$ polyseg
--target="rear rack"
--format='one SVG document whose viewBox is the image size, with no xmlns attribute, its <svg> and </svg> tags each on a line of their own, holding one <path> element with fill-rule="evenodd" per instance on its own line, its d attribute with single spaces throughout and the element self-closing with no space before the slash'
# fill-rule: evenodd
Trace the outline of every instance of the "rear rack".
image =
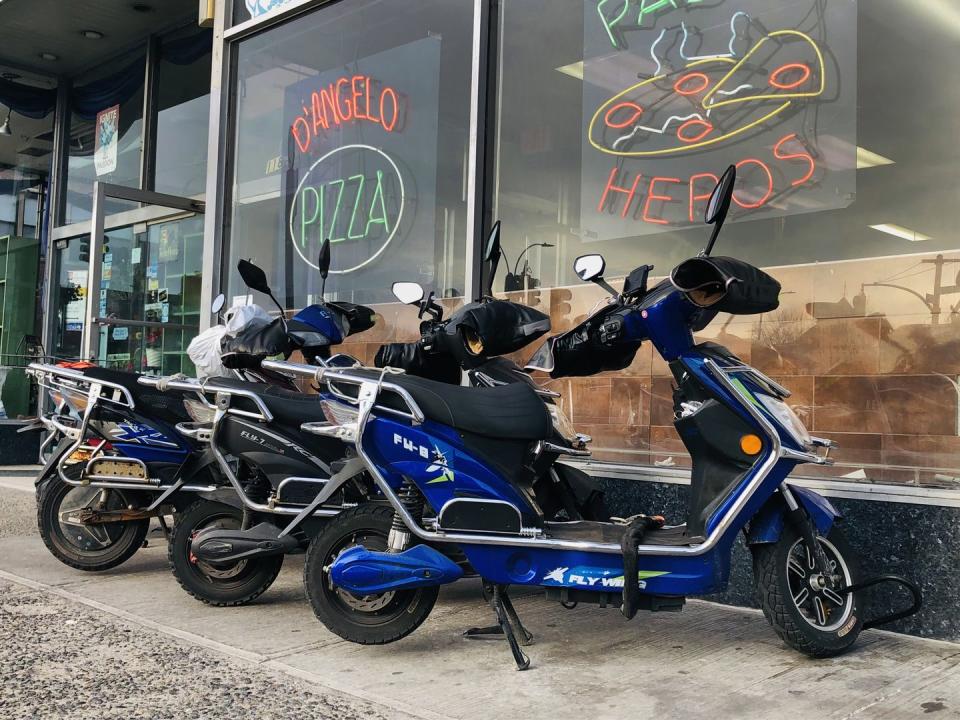
<svg viewBox="0 0 960 720">
<path fill-rule="evenodd" d="M 207 381 L 174 375 L 161 377 L 142 376 L 138 378 L 138 384 L 156 388 L 162 392 L 167 389 L 195 393 L 210 409 L 223 410 L 229 413 L 265 422 L 272 422 L 274 417 L 260 397 L 253 391 L 240 388 L 232 388 L 212 386 L 207 386 Z M 229 407 L 229 400 L 231 396 L 241 397 L 248 400 L 257 407 L 258 413 Z M 206 394 L 216 394 L 216 403 L 211 403 L 206 398 Z"/>
<path fill-rule="evenodd" d="M 425 419 L 424 413 L 406 389 L 386 379 L 391 375 L 403 374 L 403 370 L 380 368 L 380 377 L 376 378 L 357 375 L 355 369 L 328 368 L 284 361 L 273 361 L 265 360 L 262 364 L 262 368 L 313 379 L 317 386 L 325 382 L 332 395 L 352 405 L 359 405 L 359 398 L 338 387 L 337 383 L 361 386 L 365 384 L 376 384 L 378 393 L 382 390 L 394 393 L 402 399 L 409 412 L 380 405 L 375 406 L 377 410 L 407 419 L 414 425 L 422 424 Z"/>
<path fill-rule="evenodd" d="M 136 405 L 129 390 L 122 385 L 104 380 L 87 376 L 76 370 L 43 363 L 31 363 L 24 371 L 36 378 L 39 386 L 53 392 L 78 393 L 86 394 L 90 400 L 103 401 L 133 409 Z M 98 389 L 94 398 L 89 397 L 90 393 L 94 390 L 95 385 Z"/>
</svg>

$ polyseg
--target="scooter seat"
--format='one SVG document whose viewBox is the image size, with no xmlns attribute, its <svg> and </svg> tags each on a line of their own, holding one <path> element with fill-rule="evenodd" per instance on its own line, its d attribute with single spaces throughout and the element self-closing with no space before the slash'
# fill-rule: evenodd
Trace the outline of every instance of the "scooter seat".
<svg viewBox="0 0 960 720">
<path fill-rule="evenodd" d="M 80 370 L 86 377 L 92 380 L 112 383 L 124 387 L 130 394 L 138 410 L 166 423 L 173 425 L 190 419 L 184 407 L 182 393 L 176 392 L 161 392 L 149 386 L 140 385 L 137 380 L 139 375 L 135 373 L 96 366 L 92 366 Z"/>
<path fill-rule="evenodd" d="M 491 438 L 528 441 L 549 439 L 552 434 L 552 421 L 545 404 L 530 385 L 523 382 L 489 388 L 474 388 L 448 384 L 405 374 L 389 374 L 384 377 L 384 382 L 397 385 L 407 391 L 428 419 L 464 432 Z M 395 409 L 407 410 L 402 400 L 393 393 L 383 393 L 379 402 Z M 372 379 L 380 379 L 380 371 L 356 370 L 352 374 L 367 375 Z M 342 384 L 344 391 L 349 389 Z"/>
<path fill-rule="evenodd" d="M 318 395 L 303 393 L 273 386 L 236 379 L 234 378 L 209 378 L 205 387 L 213 390 L 220 388 L 226 391 L 239 389 L 255 393 L 279 423 L 296 427 L 307 422 L 315 422 L 323 419 Z M 253 409 L 245 407 L 241 409 Z"/>
</svg>

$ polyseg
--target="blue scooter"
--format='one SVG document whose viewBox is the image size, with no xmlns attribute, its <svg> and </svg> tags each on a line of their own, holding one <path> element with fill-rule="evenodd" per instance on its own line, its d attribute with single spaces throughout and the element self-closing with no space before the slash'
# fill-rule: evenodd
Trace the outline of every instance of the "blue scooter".
<svg viewBox="0 0 960 720">
<path fill-rule="evenodd" d="M 353 642 L 378 645 L 405 637 L 429 616 L 441 585 L 458 580 L 463 570 L 436 548 L 455 543 L 483 579 L 498 622 L 520 670 L 530 665 L 520 646 L 532 640 L 506 595 L 509 585 L 540 586 L 565 605 L 586 602 L 619 608 L 629 619 L 639 610 L 679 611 L 686 597 L 721 591 L 729 581 L 731 547 L 742 530 L 753 555 L 755 583 L 760 605 L 777 634 L 792 648 L 815 657 L 833 656 L 850 648 L 862 630 L 912 614 L 920 608 L 920 592 L 912 583 L 897 577 L 861 578 L 855 557 L 836 526 L 840 515 L 827 499 L 786 481 L 798 463 L 829 464 L 830 441 L 811 436 L 785 402 L 788 391 L 717 344 L 695 342 L 693 336 L 719 312 L 745 314 L 771 311 L 778 306 L 779 283 L 755 267 L 731 258 L 711 257 L 711 252 L 730 205 L 736 174 L 730 166 L 715 188 L 704 219 L 715 227 L 704 253 L 677 266 L 670 278 L 647 290 L 648 265 L 632 272 L 618 293 L 603 280 L 604 258 L 593 254 L 576 259 L 576 274 L 611 291 L 612 301 L 571 332 L 551 339 L 533 358 L 533 364 L 558 376 L 626 367 L 642 342 L 649 340 L 669 364 L 675 380 L 675 425 L 693 460 L 688 518 L 683 525 L 667 525 L 662 517 L 644 515 L 608 522 L 549 522 L 504 468 L 504 457 L 516 458 L 521 467 L 539 454 L 550 431 L 550 417 L 531 386 L 522 383 L 480 390 L 446 385 L 385 370 L 326 370 L 299 366 L 297 371 L 326 382 L 354 412 L 336 427 L 313 424 L 305 428 L 350 439 L 390 506 L 363 505 L 340 514 L 310 543 L 305 568 L 306 590 L 317 616 L 330 630 Z M 914 595 L 910 608 L 868 621 L 860 612 L 860 590 L 884 582 L 900 584 Z M 392 517 L 387 547 L 365 546 L 365 529 Z"/>
</svg>

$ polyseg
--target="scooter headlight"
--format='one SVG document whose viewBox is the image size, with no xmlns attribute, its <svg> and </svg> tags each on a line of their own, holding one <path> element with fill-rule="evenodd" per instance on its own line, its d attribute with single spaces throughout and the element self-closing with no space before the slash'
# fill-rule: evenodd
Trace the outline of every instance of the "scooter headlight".
<svg viewBox="0 0 960 720">
<path fill-rule="evenodd" d="M 789 406 L 781 400 L 771 396 L 756 392 L 755 396 L 763 406 L 789 433 L 803 447 L 810 445 L 812 441 L 809 433 L 801 420 Z"/>
</svg>

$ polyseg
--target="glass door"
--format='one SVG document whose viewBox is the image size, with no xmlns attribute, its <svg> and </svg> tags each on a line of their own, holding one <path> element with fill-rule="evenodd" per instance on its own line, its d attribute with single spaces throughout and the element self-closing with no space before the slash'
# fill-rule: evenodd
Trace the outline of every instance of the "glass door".
<svg viewBox="0 0 960 720">
<path fill-rule="evenodd" d="M 194 368 L 186 355 L 186 348 L 200 328 L 203 263 L 203 203 L 191 199 L 97 183 L 94 195 L 94 210 L 89 240 L 80 237 L 79 260 L 86 263 L 84 302 L 85 314 L 81 347 L 82 355 L 105 367 L 150 374 L 194 373 Z M 117 198 L 143 206 L 123 215 L 131 220 L 107 228 L 101 211 L 107 198 Z"/>
<path fill-rule="evenodd" d="M 97 312 L 97 361 L 101 366 L 152 374 L 193 373 L 194 369 L 186 355 L 186 347 L 198 331 L 201 299 L 203 216 L 192 215 L 185 217 L 107 231 L 104 235 L 101 264 L 101 281 Z"/>
</svg>

